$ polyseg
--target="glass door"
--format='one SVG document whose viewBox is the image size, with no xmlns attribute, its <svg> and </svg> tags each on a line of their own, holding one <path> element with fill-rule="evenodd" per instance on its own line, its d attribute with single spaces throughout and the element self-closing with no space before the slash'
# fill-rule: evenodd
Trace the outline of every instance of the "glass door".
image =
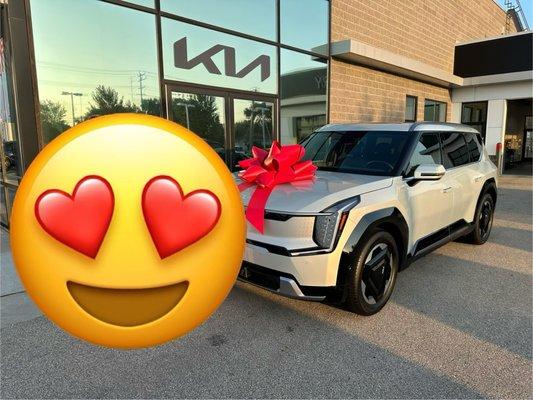
<svg viewBox="0 0 533 400">
<path fill-rule="evenodd" d="M 275 104 L 274 100 L 261 99 L 257 98 L 244 99 L 240 98 L 232 98 L 232 150 L 232 165 L 235 170 L 239 161 L 251 157 L 251 151 L 253 145 L 265 149 L 269 148 L 272 142 L 275 138 Z"/>
<path fill-rule="evenodd" d="M 264 148 L 269 148 L 273 140 L 277 139 L 276 130 L 276 98 L 261 95 L 236 93 L 229 91 L 190 86 L 168 86 L 167 91 L 167 114 L 169 119 L 187 128 L 199 136 L 212 146 L 232 171 L 239 170 L 238 162 L 251 156 L 251 150 L 253 146 Z"/>
<path fill-rule="evenodd" d="M 189 89 L 179 90 L 169 90 L 168 95 L 167 114 L 169 119 L 187 128 L 207 142 L 227 164 L 229 163 L 227 126 L 226 122 L 227 118 L 226 112 L 227 108 L 226 96 L 212 93 L 201 92 Z"/>
</svg>

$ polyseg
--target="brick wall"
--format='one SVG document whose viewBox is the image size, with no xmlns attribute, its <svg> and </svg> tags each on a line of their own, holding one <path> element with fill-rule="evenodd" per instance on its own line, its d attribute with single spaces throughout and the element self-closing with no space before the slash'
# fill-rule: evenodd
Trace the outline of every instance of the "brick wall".
<svg viewBox="0 0 533 400">
<path fill-rule="evenodd" d="M 403 122 L 405 115 L 405 103 L 406 95 L 418 96 L 417 120 L 423 120 L 424 106 L 424 99 L 428 98 L 432 100 L 447 102 L 447 121 L 450 121 L 451 109 L 449 89 L 447 89 L 359 66 L 349 64 L 333 59 L 332 66 L 330 97 L 330 119 L 331 123 L 354 122 Z"/>
<path fill-rule="evenodd" d="M 500 35 L 505 29 L 505 12 L 492 0 L 381 0 L 377 1 L 359 0 L 331 0 L 332 15 L 331 26 L 333 42 L 346 39 L 352 39 L 408 57 L 452 73 L 455 43 L 474 39 Z M 350 64 L 334 59 L 331 63 L 330 100 L 330 122 L 404 122 L 406 95 L 418 96 L 418 111 L 417 120 L 423 120 L 424 98 L 447 102 L 447 121 L 450 121 L 451 113 L 450 90 L 390 74 Z"/>
<path fill-rule="evenodd" d="M 500 35 L 504 32 L 506 16 L 504 11 L 492 0 L 331 0 L 331 19 L 332 41 L 353 39 L 412 58 L 449 72 L 453 72 L 453 57 L 455 43 L 469 40 Z"/>
</svg>

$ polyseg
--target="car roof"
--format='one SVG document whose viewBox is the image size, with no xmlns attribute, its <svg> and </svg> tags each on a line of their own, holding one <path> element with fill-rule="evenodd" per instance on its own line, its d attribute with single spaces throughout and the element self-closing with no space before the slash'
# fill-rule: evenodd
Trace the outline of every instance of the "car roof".
<svg viewBox="0 0 533 400">
<path fill-rule="evenodd" d="M 316 130 L 319 131 L 387 131 L 413 132 L 426 131 L 449 131 L 466 132 L 479 133 L 476 129 L 470 126 L 461 124 L 438 122 L 416 122 L 412 123 L 377 123 L 355 124 L 328 124 Z"/>
</svg>

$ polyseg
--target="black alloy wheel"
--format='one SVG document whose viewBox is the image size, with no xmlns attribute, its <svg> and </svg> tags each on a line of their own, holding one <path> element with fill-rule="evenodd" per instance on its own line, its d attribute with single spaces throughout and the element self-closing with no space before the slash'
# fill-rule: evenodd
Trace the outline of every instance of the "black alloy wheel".
<svg viewBox="0 0 533 400">
<path fill-rule="evenodd" d="M 474 221 L 474 230 L 465 237 L 466 242 L 479 245 L 484 244 L 488 239 L 490 235 L 493 223 L 494 209 L 495 208 L 494 199 L 490 193 L 483 194 L 476 210 Z"/>
<path fill-rule="evenodd" d="M 398 269 L 399 257 L 397 246 L 393 237 L 388 232 L 377 229 L 363 236 L 361 244 L 356 252 L 354 264 L 349 278 L 347 290 L 346 305 L 350 310 L 363 315 L 371 315 L 376 313 L 385 305 L 393 291 L 396 279 Z"/>
</svg>

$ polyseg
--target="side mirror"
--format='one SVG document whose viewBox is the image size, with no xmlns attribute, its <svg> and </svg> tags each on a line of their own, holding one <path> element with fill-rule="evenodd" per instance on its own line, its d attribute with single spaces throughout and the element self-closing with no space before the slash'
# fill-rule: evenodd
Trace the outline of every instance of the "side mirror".
<svg viewBox="0 0 533 400">
<path fill-rule="evenodd" d="M 437 180 L 441 179 L 444 175 L 446 171 L 443 165 L 439 164 L 422 164 L 417 167 L 414 172 L 414 177 L 413 175 L 414 180 Z"/>
</svg>

